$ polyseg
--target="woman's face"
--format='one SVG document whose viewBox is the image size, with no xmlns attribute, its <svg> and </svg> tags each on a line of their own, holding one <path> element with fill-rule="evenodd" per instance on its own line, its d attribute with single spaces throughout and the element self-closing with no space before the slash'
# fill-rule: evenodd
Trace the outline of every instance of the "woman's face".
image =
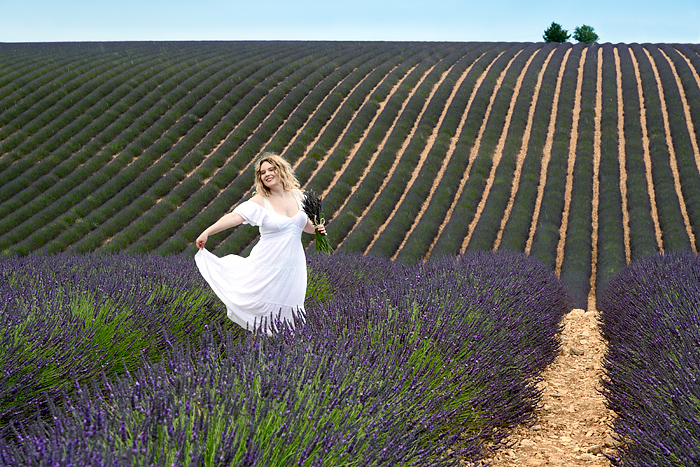
<svg viewBox="0 0 700 467">
<path fill-rule="evenodd" d="M 260 171 L 260 176 L 264 185 L 269 188 L 279 183 L 279 176 L 277 168 L 273 165 L 266 161 L 261 164 Z"/>
</svg>

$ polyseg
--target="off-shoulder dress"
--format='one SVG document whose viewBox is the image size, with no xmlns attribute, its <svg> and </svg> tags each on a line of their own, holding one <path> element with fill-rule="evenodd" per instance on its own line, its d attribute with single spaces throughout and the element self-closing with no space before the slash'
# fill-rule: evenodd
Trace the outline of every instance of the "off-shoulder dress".
<svg viewBox="0 0 700 467">
<path fill-rule="evenodd" d="M 274 322 L 278 317 L 294 325 L 294 315 L 303 318 L 307 280 L 306 261 L 301 239 L 301 234 L 308 218 L 301 208 L 301 194 L 295 194 L 300 210 L 292 217 L 278 214 L 263 196 L 264 207 L 250 200 L 241 203 L 232 211 L 244 217 L 244 223 L 260 227 L 260 241 L 252 248 L 249 257 L 234 255 L 219 257 L 203 248 L 195 256 L 195 261 L 202 275 L 227 308 L 227 316 L 243 328 L 252 329 L 265 320 L 273 325 L 268 327 L 274 329 Z"/>
</svg>

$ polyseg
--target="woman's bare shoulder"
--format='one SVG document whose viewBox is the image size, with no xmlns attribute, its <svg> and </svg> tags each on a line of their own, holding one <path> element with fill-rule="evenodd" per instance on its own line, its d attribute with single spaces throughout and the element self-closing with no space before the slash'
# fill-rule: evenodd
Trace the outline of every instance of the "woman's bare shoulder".
<svg viewBox="0 0 700 467">
<path fill-rule="evenodd" d="M 257 193 L 249 200 L 261 206 L 264 206 L 264 202 L 263 197 L 261 194 Z"/>
</svg>

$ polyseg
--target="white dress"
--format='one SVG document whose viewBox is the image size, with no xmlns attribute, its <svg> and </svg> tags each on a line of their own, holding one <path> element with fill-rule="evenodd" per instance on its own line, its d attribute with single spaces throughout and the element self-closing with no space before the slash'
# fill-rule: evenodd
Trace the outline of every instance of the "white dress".
<svg viewBox="0 0 700 467">
<path fill-rule="evenodd" d="M 204 278 L 227 307 L 227 316 L 243 328 L 254 329 L 264 320 L 269 324 L 272 316 L 273 329 L 278 316 L 294 325 L 293 312 L 303 318 L 307 280 L 306 261 L 301 239 L 301 234 L 308 218 L 301 208 L 301 197 L 296 195 L 300 210 L 293 216 L 289 217 L 276 213 L 267 199 L 263 197 L 265 208 L 250 200 L 243 202 L 232 211 L 244 217 L 244 223 L 260 227 L 260 239 L 247 258 L 236 255 L 228 255 L 220 258 L 205 249 L 198 250 L 194 260 Z"/>
</svg>

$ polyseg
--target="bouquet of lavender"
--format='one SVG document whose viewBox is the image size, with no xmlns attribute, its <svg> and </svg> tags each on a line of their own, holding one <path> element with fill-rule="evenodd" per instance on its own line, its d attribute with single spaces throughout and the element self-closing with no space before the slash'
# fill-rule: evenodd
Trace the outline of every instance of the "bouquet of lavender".
<svg viewBox="0 0 700 467">
<path fill-rule="evenodd" d="M 309 218 L 316 229 L 315 233 L 316 251 L 324 253 L 331 254 L 333 251 L 325 234 L 319 232 L 318 228 L 324 225 L 325 221 L 321 214 L 322 208 L 322 199 L 312 190 L 306 192 L 302 205 L 302 208 L 304 212 Z"/>
</svg>

